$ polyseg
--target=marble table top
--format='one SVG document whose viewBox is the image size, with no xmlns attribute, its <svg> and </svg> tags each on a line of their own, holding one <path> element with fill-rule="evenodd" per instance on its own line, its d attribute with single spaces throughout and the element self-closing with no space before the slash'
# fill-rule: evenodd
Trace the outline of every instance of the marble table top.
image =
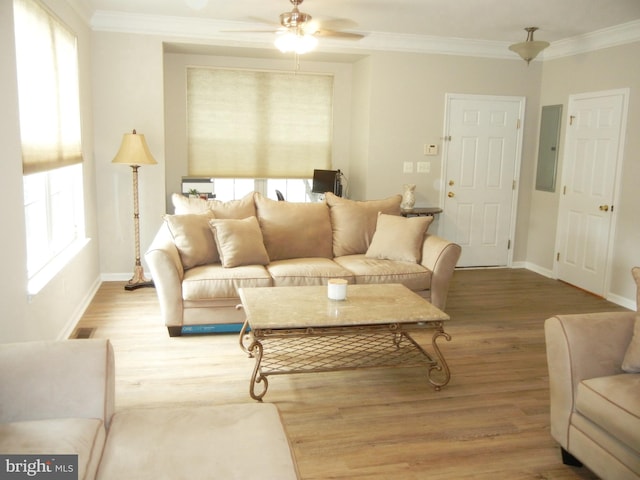
<svg viewBox="0 0 640 480">
<path fill-rule="evenodd" d="M 368 284 L 366 285 L 347 285 L 347 300 L 330 300 L 327 296 L 327 286 L 274 287 L 240 288 L 239 293 L 242 304 L 252 329 L 277 329 L 319 327 L 370 325 L 379 325 L 392 323 L 405 324 L 449 320 L 449 316 L 412 291 L 400 284 Z"/>
</svg>

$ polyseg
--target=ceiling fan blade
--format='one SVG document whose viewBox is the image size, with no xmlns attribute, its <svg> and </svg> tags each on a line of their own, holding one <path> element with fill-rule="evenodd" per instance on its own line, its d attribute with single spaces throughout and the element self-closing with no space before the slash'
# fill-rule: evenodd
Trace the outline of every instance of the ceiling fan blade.
<svg viewBox="0 0 640 480">
<path fill-rule="evenodd" d="M 356 33 L 336 31 L 332 30 L 322 29 L 318 29 L 314 34 L 320 37 L 327 37 L 340 38 L 350 40 L 359 40 L 365 37 L 365 35 Z"/>
<path fill-rule="evenodd" d="M 263 30 L 220 30 L 220 32 L 225 33 L 277 33 L 280 31 L 277 29 L 265 29 Z"/>
<path fill-rule="evenodd" d="M 324 18 L 318 21 L 324 29 L 336 31 L 350 30 L 357 29 L 358 23 L 352 20 L 340 18 Z"/>
</svg>

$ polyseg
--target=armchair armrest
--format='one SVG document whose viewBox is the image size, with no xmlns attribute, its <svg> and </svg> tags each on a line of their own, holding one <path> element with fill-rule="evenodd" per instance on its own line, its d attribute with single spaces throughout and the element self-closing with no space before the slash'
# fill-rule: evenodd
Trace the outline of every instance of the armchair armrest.
<svg viewBox="0 0 640 480">
<path fill-rule="evenodd" d="M 114 357 L 112 345 L 108 340 L 98 339 L 80 340 L 48 341 L 5 344 L 0 346 L 0 423 L 59 418 L 95 418 L 102 419 L 107 429 L 114 411 L 115 394 Z"/>
<path fill-rule="evenodd" d="M 568 432 L 570 420 L 574 410 L 575 394 L 579 383 L 586 379 L 623 373 L 621 367 L 624 355 L 632 337 L 636 312 L 608 312 L 554 316 L 547 319 L 544 324 L 550 391 L 551 434 L 564 448 L 568 448 Z"/>
<path fill-rule="evenodd" d="M 422 257 L 421 264 L 432 272 L 430 300 L 433 305 L 442 310 L 445 308 L 450 282 L 454 272 L 456 265 L 461 253 L 461 248 L 459 245 L 437 236 L 426 233 L 422 248 Z"/>
<path fill-rule="evenodd" d="M 145 255 L 145 259 L 148 265 L 158 296 L 162 317 L 166 326 L 182 326 L 183 320 L 182 280 L 184 276 L 184 269 L 180 259 L 180 255 L 167 226 L 163 223 L 151 244 Z"/>
</svg>

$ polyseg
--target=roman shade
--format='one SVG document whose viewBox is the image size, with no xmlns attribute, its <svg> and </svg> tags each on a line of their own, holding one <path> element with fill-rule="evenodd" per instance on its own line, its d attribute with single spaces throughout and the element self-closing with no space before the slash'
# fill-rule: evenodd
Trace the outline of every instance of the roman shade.
<svg viewBox="0 0 640 480">
<path fill-rule="evenodd" d="M 330 168 L 331 160 L 333 75 L 220 69 L 205 67 L 188 67 L 187 75 L 188 174 L 194 176 L 209 176 L 235 178 L 306 178 L 316 168 Z"/>
<path fill-rule="evenodd" d="M 23 164 L 23 171 L 25 175 L 49 170 L 82 162 L 77 48 L 75 35 L 70 31 L 38 2 L 15 0 L 14 5 L 19 103 Z"/>
</svg>

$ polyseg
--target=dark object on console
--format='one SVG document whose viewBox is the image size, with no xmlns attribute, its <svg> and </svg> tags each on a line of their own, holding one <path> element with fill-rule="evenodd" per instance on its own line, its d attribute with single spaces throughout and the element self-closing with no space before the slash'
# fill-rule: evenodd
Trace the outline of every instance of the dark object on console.
<svg viewBox="0 0 640 480">
<path fill-rule="evenodd" d="M 281 191 L 277 190 L 275 190 L 278 201 L 285 201 L 284 195 L 283 195 Z"/>
<path fill-rule="evenodd" d="M 338 196 L 342 196 L 341 174 L 340 170 L 321 170 L 315 169 L 313 177 L 312 190 L 313 193 L 320 193 L 331 192 Z"/>
</svg>

